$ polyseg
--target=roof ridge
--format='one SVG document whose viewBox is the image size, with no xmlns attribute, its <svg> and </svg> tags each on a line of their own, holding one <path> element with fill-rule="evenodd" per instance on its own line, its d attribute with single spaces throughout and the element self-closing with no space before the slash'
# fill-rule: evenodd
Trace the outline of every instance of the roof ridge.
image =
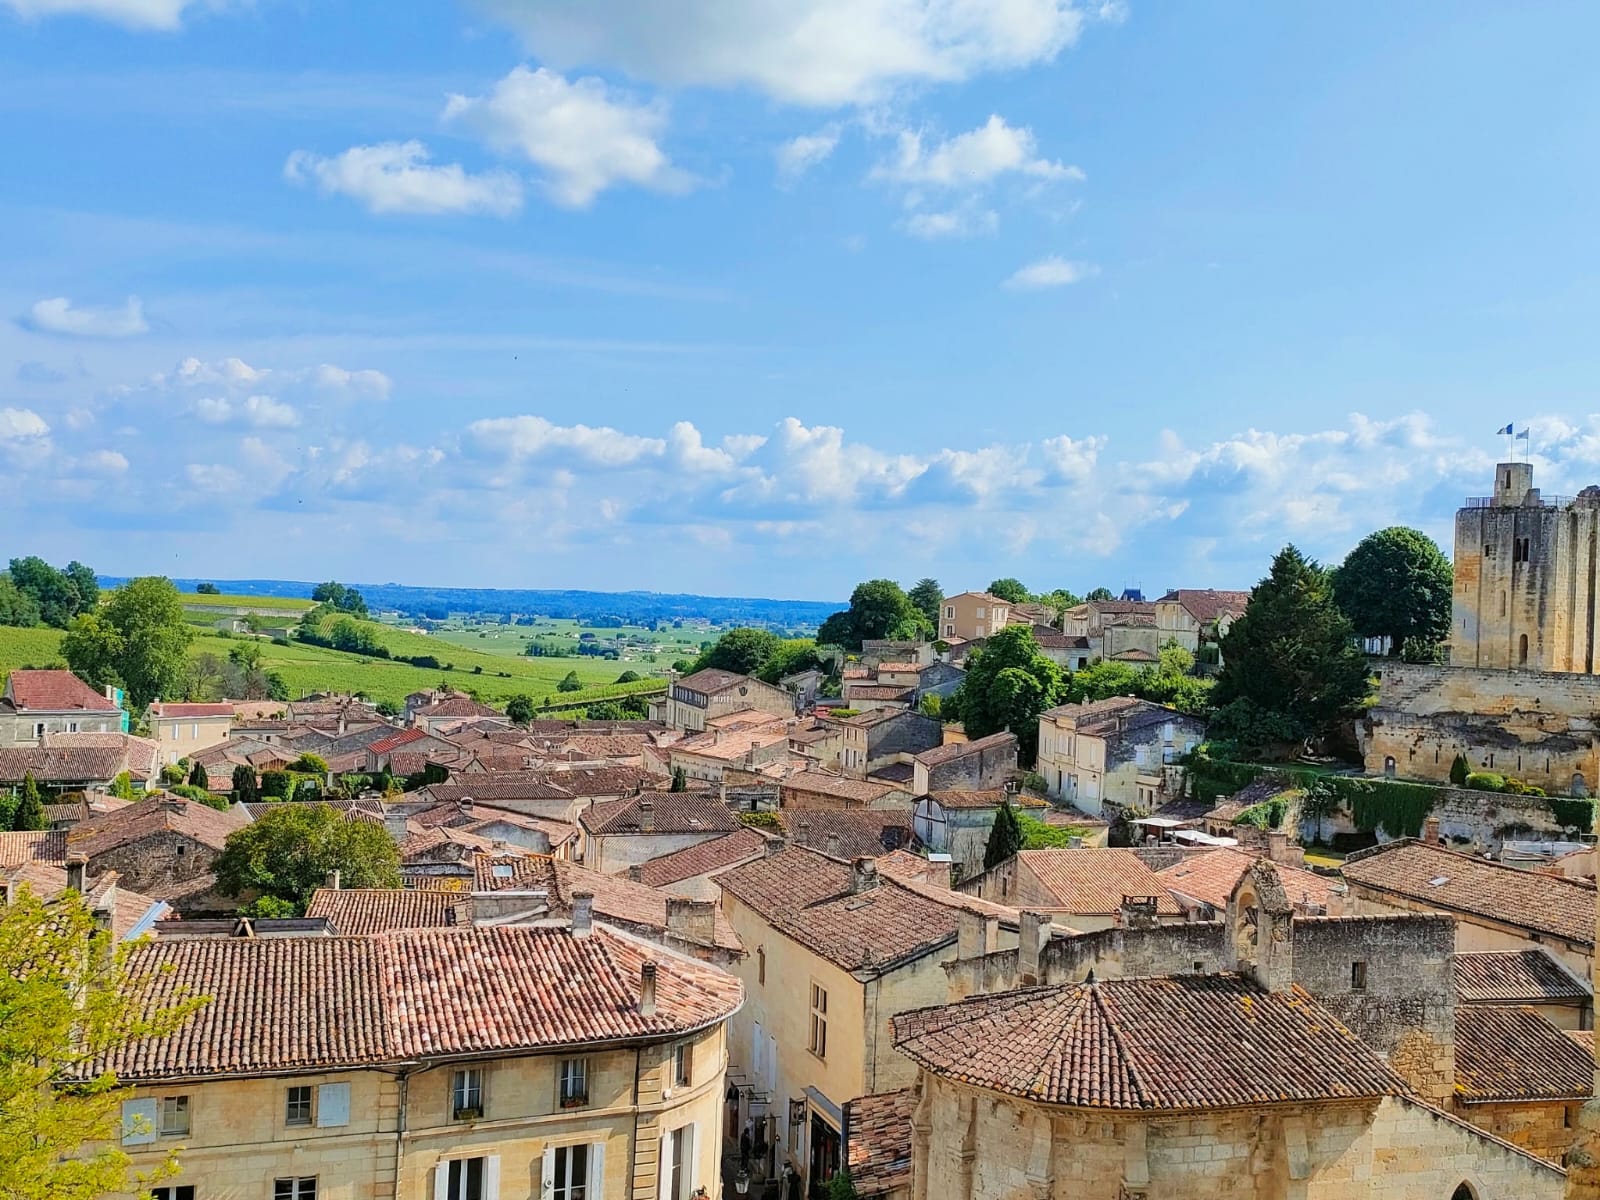
<svg viewBox="0 0 1600 1200">
<path fill-rule="evenodd" d="M 1122 1066 L 1123 1073 L 1141 1105 L 1155 1099 L 1154 1095 L 1146 1085 L 1141 1071 L 1130 1055 L 1117 1024 L 1102 994 L 1099 982 L 1091 978 L 1085 985 L 1093 1004 L 1094 1009 L 1116 1048 L 1117 1059 Z"/>
</svg>

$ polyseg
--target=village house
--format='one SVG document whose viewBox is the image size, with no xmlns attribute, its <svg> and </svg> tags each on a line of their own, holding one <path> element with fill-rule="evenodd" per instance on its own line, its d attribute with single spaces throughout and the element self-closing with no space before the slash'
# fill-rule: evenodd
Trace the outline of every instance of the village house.
<svg viewBox="0 0 1600 1200">
<path fill-rule="evenodd" d="M 941 605 L 940 638 L 945 640 L 954 639 L 969 641 L 988 638 L 1008 626 L 1011 607 L 1009 603 L 985 592 L 965 592 L 943 598 Z"/>
<path fill-rule="evenodd" d="M 719 971 L 606 928 L 575 921 L 570 928 L 478 928 L 397 932 L 369 937 L 161 938 L 133 948 L 131 970 L 154 981 L 143 1000 L 155 1010 L 194 994 L 211 997 L 203 1016 L 166 1036 L 133 1043 L 106 1063 L 132 1091 L 123 1104 L 121 1143 L 138 1170 L 154 1166 L 181 1144 L 185 1196 L 272 1196 L 280 1200 L 371 1200 L 376 1197 L 505 1200 L 537 1193 L 554 1200 L 691 1200 L 700 1187 L 720 1196 L 720 1127 L 726 1023 L 741 1003 L 740 984 Z M 274 997 L 272 1020 L 262 1021 L 261 997 Z"/>
<path fill-rule="evenodd" d="M 720 784 L 728 771 L 758 772 L 763 768 L 786 762 L 790 755 L 789 736 L 790 720 L 751 710 L 712 717 L 704 730 L 675 742 L 668 748 L 668 760 L 672 770 L 682 770 L 687 779 L 698 781 L 700 785 Z"/>
<path fill-rule="evenodd" d="M 851 861 L 859 857 L 878 857 L 915 844 L 910 811 L 906 809 L 826 808 L 810 808 L 775 812 L 772 816 L 778 830 L 788 842 L 796 846 L 807 847 L 841 861 Z"/>
<path fill-rule="evenodd" d="M 136 792 L 155 787 L 159 769 L 159 751 L 155 742 L 123 733 L 75 733 L 46 733 L 40 745 L 0 748 L 0 789 L 20 786 L 30 774 L 41 789 L 56 793 L 109 789 L 121 774 L 126 773 Z"/>
<path fill-rule="evenodd" d="M 1214 666 L 1221 665 L 1220 643 L 1235 620 L 1245 612 L 1251 595 L 1250 591 L 1202 589 L 1174 589 L 1155 601 L 1155 616 L 1159 645 L 1175 643 L 1195 656 L 1199 663 Z"/>
<path fill-rule="evenodd" d="M 708 668 L 675 680 L 669 688 L 664 711 L 666 724 L 673 728 L 697 733 L 705 729 L 711 717 L 744 709 L 753 709 L 775 716 L 788 718 L 795 716 L 795 699 L 790 693 L 745 675 L 714 668 Z"/>
<path fill-rule="evenodd" d="M 905 791 L 889 783 L 813 770 L 806 770 L 788 776 L 779 782 L 780 807 L 795 812 L 819 809 L 851 809 L 889 807 L 904 808 L 909 806 L 910 798 Z"/>
<path fill-rule="evenodd" d="M 168 902 L 179 914 L 202 909 L 217 883 L 211 869 L 229 834 L 250 824 L 250 817 L 236 807 L 224 812 L 194 801 L 165 795 L 152 797 L 111 812 L 90 817 L 68 832 L 66 842 L 68 856 L 84 856 L 91 881 L 110 871 L 117 872 L 123 884 L 133 890 Z"/>
<path fill-rule="evenodd" d="M 1593 1029 L 1593 997 L 1590 982 L 1571 971 L 1541 946 L 1523 950 L 1479 951 L 1457 951 L 1454 958 L 1458 1012 L 1467 1007 L 1520 1007 L 1534 1012 L 1552 1025 L 1566 1031 L 1585 1031 Z"/>
<path fill-rule="evenodd" d="M 47 734 L 91 732 L 102 733 L 127 731 L 126 716 L 118 705 L 65 670 L 19 668 L 10 673 L 0 694 L 0 748 L 41 746 Z"/>
<path fill-rule="evenodd" d="M 938 790 L 916 798 L 912 807 L 913 827 L 921 831 L 921 839 L 929 852 L 948 855 L 962 879 L 981 872 L 993 824 L 1003 804 L 1008 803 L 1040 820 L 1049 808 L 1044 801 L 1020 793 L 1013 795 L 1000 788 L 982 790 Z"/>
<path fill-rule="evenodd" d="M 890 763 L 910 760 L 916 755 L 942 745 L 942 728 L 939 721 L 916 712 L 876 709 L 836 720 L 842 739 L 838 764 L 844 773 L 860 779 Z"/>
<path fill-rule="evenodd" d="M 918 796 L 941 790 L 986 790 L 1002 786 L 1017 770 L 1017 737 L 1011 732 L 1000 732 L 978 739 L 949 742 L 913 756 L 912 794 Z"/>
<path fill-rule="evenodd" d="M 1137 599 L 1117 599 L 1101 601 L 1089 601 L 1069 609 L 1063 614 L 1061 630 L 1064 635 L 1087 638 L 1091 660 L 1118 661 L 1136 665 L 1149 665 L 1157 662 L 1162 641 L 1157 627 L 1156 603 Z"/>
<path fill-rule="evenodd" d="M 625 873 L 632 867 L 741 829 L 740 821 L 717 796 L 704 792 L 647 792 L 627 799 L 598 803 L 586 809 L 579 817 L 582 859 L 589 869 L 606 874 Z"/>
<path fill-rule="evenodd" d="M 1158 921 L 1179 922 L 1184 913 L 1157 873 L 1130 849 L 1081 847 L 1077 848 L 1023 850 L 1011 858 L 959 884 L 957 890 L 986 900 L 1049 915 L 1052 920 L 1083 933 L 1109 928 L 1121 919 L 1124 899 L 1130 897 L 1150 900 Z"/>
<path fill-rule="evenodd" d="M 954 957 L 963 915 L 973 922 L 965 934 L 994 949 L 1016 942 L 1016 912 L 948 892 L 882 876 L 871 857 L 844 862 L 802 847 L 792 846 L 719 875 L 724 911 L 747 951 L 735 969 L 745 986 L 746 1002 L 729 1029 L 730 1074 L 742 1082 L 740 1119 L 763 1119 L 763 1143 L 771 1147 L 768 1178 L 787 1160 L 815 1189 L 839 1170 L 842 1158 L 843 1103 L 856 1096 L 903 1086 L 915 1079 L 915 1068 L 889 1045 L 891 1015 L 941 1000 L 948 990 L 942 963 Z"/>
<path fill-rule="evenodd" d="M 1155 876 L 1189 916 L 1201 920 L 1217 920 L 1226 910 L 1227 901 L 1259 855 L 1228 846 L 1186 853 L 1180 862 L 1157 870 Z M 1270 834 L 1268 858 L 1275 864 L 1282 887 L 1297 911 L 1337 916 L 1343 914 L 1348 888 L 1336 879 L 1307 870 L 1291 859 L 1304 857 L 1297 847 L 1291 851 L 1281 830 Z"/>
<path fill-rule="evenodd" d="M 151 737 L 161 747 L 161 762 L 169 764 L 225 742 L 230 736 L 234 715 L 232 703 L 164 703 L 158 700 L 147 706 L 146 719 Z"/>
<path fill-rule="evenodd" d="M 720 901 L 720 889 L 716 881 L 723 872 L 783 848 L 782 840 L 765 834 L 755 828 L 746 828 L 651 860 L 636 868 L 630 868 L 629 878 L 675 895 L 714 902 Z"/>
<path fill-rule="evenodd" d="M 48 902 L 57 899 L 69 890 L 78 893 L 99 927 L 108 929 L 117 942 L 132 941 L 150 932 L 170 911 L 165 903 L 122 886 L 119 874 L 114 871 L 103 872 L 91 885 L 88 881 L 86 866 L 81 857 L 75 857 L 62 865 L 39 861 L 16 865 L 0 865 L 0 899 L 9 906 L 21 889 L 27 889 L 32 895 Z"/>
<path fill-rule="evenodd" d="M 436 734 L 467 722 L 484 719 L 506 721 L 503 713 L 466 695 L 456 694 L 409 712 L 407 718 L 407 726 L 418 728 L 429 734 Z"/>
<path fill-rule="evenodd" d="M 1095 816 L 1103 815 L 1106 805 L 1148 813 L 1182 792 L 1179 760 L 1204 740 L 1206 727 L 1202 720 L 1141 699 L 1115 697 L 1090 703 L 1062 705 L 1045 711 L 1039 718 L 1039 743 L 1036 770 L 1044 779 L 1051 796 Z"/>
</svg>

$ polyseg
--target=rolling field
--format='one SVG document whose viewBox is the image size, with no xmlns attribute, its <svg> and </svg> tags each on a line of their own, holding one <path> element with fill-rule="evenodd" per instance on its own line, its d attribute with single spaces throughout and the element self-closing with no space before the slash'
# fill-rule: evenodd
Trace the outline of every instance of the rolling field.
<svg viewBox="0 0 1600 1200">
<path fill-rule="evenodd" d="M 308 599 L 284 597 L 221 594 L 181 593 L 179 598 L 186 608 L 203 607 L 225 609 L 241 608 L 265 614 L 300 614 L 315 606 L 315 602 Z"/>
<path fill-rule="evenodd" d="M 62 631 L 49 627 L 21 628 L 0 626 L 0 673 L 25 666 L 65 665 L 59 652 Z"/>
</svg>

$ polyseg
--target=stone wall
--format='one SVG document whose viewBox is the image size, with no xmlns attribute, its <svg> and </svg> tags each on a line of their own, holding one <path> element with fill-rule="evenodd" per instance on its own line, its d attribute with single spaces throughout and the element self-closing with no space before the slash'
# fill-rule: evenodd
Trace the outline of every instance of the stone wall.
<svg viewBox="0 0 1600 1200">
<path fill-rule="evenodd" d="M 1561 1162 L 1572 1148 L 1580 1104 L 1562 1100 L 1546 1100 L 1511 1103 L 1492 1103 L 1461 1105 L 1457 1110 L 1462 1118 L 1482 1129 L 1552 1162 Z"/>
<path fill-rule="evenodd" d="M 88 874 L 92 880 L 107 871 L 118 871 L 121 886 L 139 892 L 161 891 L 211 872 L 218 851 L 185 835 L 169 830 L 163 830 L 96 855 L 89 863 Z"/>
<path fill-rule="evenodd" d="M 937 747 L 942 744 L 942 727 L 939 721 L 908 710 L 866 729 L 866 750 L 867 768 L 874 769 L 884 761 L 896 761 L 896 756 L 903 754 L 914 755 Z"/>
</svg>

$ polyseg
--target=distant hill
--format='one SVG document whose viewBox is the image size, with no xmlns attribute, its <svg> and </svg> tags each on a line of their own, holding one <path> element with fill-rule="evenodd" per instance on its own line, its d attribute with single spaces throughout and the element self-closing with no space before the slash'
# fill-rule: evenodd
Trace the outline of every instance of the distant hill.
<svg viewBox="0 0 1600 1200">
<path fill-rule="evenodd" d="M 845 603 L 641 592 L 424 587 L 346 581 L 359 589 L 373 611 L 395 610 L 412 615 L 443 619 L 450 614 L 537 615 L 588 622 L 602 618 L 619 618 L 630 624 L 667 620 L 700 618 L 719 624 L 755 624 L 786 628 L 816 627 L 830 614 L 846 607 Z M 238 580 L 175 578 L 178 588 L 189 593 L 201 582 L 213 583 L 227 596 L 310 598 L 314 582 L 275 580 Z M 123 577 L 102 576 L 99 581 L 108 588 L 126 581 Z"/>
</svg>

